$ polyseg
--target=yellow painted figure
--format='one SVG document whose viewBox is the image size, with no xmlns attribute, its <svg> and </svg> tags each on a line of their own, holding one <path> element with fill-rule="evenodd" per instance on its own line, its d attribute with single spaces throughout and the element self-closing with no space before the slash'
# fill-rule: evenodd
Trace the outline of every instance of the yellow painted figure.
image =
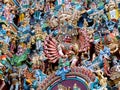
<svg viewBox="0 0 120 90">
<path fill-rule="evenodd" d="M 119 16 L 119 11 L 117 7 L 115 7 L 112 3 L 110 6 L 109 4 L 108 10 L 108 14 L 107 12 L 109 20 L 118 20 Z"/>
<path fill-rule="evenodd" d="M 119 14 L 118 9 L 114 9 L 111 11 L 109 11 L 108 16 L 109 20 L 114 20 L 112 19 L 118 20 L 119 16 Z"/>
<path fill-rule="evenodd" d="M 19 22 L 23 22 L 25 16 L 24 13 L 21 13 L 19 17 Z"/>
</svg>

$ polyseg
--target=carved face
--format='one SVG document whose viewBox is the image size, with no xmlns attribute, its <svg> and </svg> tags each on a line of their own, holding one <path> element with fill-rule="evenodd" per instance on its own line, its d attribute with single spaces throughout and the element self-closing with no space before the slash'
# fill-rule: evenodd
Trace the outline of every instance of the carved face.
<svg viewBox="0 0 120 90">
<path fill-rule="evenodd" d="M 64 42 L 71 42 L 72 38 L 70 35 L 65 35 L 63 39 Z"/>
<path fill-rule="evenodd" d="M 109 5 L 109 9 L 110 11 L 114 9 L 115 8 L 114 5 L 111 5 L 110 7 Z"/>
</svg>

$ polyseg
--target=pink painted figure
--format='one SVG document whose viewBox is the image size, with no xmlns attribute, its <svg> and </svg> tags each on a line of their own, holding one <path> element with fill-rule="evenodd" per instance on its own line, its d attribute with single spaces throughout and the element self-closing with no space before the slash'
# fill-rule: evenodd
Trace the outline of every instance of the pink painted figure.
<svg viewBox="0 0 120 90">
<path fill-rule="evenodd" d="M 91 5 L 91 7 L 92 9 L 96 9 L 97 7 L 95 2 L 94 1 Z"/>
<path fill-rule="evenodd" d="M 50 11 L 50 3 L 48 1 L 46 5 L 46 10 L 47 12 Z"/>
<path fill-rule="evenodd" d="M 11 5 L 8 3 L 7 3 L 4 10 L 4 15 L 7 21 L 10 21 L 11 19 L 10 15 Z"/>
<path fill-rule="evenodd" d="M 61 5 L 63 0 L 57 0 L 59 6 L 60 5 Z"/>
<path fill-rule="evenodd" d="M 65 0 L 65 8 L 68 9 L 72 8 L 71 4 L 71 0 Z"/>
<path fill-rule="evenodd" d="M 14 49 L 16 48 L 16 43 L 15 45 L 16 41 L 13 39 L 10 45 L 10 49 L 11 53 L 14 53 Z"/>
</svg>

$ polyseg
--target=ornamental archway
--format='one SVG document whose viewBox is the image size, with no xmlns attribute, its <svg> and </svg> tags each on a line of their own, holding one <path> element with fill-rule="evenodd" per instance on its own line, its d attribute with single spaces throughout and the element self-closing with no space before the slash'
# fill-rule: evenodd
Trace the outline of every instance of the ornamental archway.
<svg viewBox="0 0 120 90">
<path fill-rule="evenodd" d="M 79 90 L 89 90 L 89 83 L 93 81 L 94 81 L 95 77 L 95 76 L 91 71 L 86 68 L 82 67 L 75 67 L 70 69 L 72 70 L 67 74 L 66 75 L 66 79 L 64 80 L 62 80 L 60 76 L 56 76 L 55 73 L 54 73 L 46 78 L 41 84 L 40 83 L 37 90 L 73 90 L 77 88 Z"/>
</svg>

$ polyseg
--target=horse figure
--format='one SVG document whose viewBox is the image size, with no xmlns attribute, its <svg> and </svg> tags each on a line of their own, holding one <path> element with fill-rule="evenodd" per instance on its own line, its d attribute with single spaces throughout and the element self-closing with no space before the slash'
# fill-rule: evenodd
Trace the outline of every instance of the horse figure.
<svg viewBox="0 0 120 90">
<path fill-rule="evenodd" d="M 34 88 L 34 90 L 37 90 L 38 84 L 42 82 L 47 76 L 48 75 L 44 74 L 41 70 L 35 70 L 35 74 L 34 75 L 36 79 L 36 81 L 35 79 L 32 83 L 32 88 Z"/>
<path fill-rule="evenodd" d="M 107 47 L 105 45 L 103 50 L 100 50 L 100 52 L 98 56 L 99 57 L 94 58 L 96 59 L 92 61 L 90 66 L 87 67 L 91 69 L 94 70 L 96 66 L 100 66 L 98 67 L 103 68 L 104 64 L 103 60 L 104 61 L 103 57 L 104 58 L 109 59 L 110 55 L 110 49 Z"/>
<path fill-rule="evenodd" d="M 61 77 L 63 81 L 64 79 L 65 81 L 66 76 L 65 76 L 70 70 L 70 68 L 67 68 L 67 69 L 64 67 L 60 68 L 62 69 L 57 70 L 56 74 L 55 72 L 56 75 Z"/>
</svg>

